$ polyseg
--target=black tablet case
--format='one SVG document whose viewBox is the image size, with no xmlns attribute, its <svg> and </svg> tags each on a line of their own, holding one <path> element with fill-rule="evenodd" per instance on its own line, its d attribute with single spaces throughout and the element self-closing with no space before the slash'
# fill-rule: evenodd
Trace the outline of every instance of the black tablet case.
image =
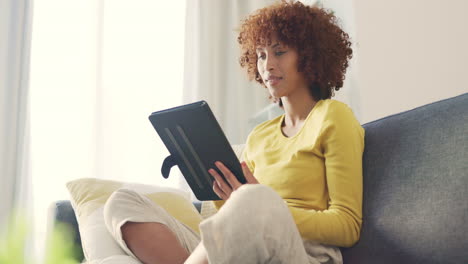
<svg viewBox="0 0 468 264">
<path fill-rule="evenodd" d="M 213 191 L 213 177 L 208 173 L 208 169 L 213 168 L 222 176 L 224 175 L 216 168 L 214 161 L 221 161 L 238 179 L 242 183 L 246 183 L 239 161 L 226 137 L 208 105 L 205 101 L 197 102 L 152 113 L 148 118 L 171 154 L 164 161 L 162 165 L 161 172 L 164 178 L 168 178 L 170 170 L 174 165 L 177 165 L 194 193 L 198 200 L 204 201 L 209 200 L 221 200 Z"/>
</svg>

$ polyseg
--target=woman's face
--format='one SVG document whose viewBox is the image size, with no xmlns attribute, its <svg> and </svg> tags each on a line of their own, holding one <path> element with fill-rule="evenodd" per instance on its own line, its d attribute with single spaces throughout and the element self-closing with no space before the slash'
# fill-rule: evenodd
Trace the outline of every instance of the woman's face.
<svg viewBox="0 0 468 264">
<path fill-rule="evenodd" d="M 307 82 L 303 73 L 298 72 L 298 64 L 299 60 L 297 51 L 282 44 L 276 38 L 272 38 L 271 45 L 264 47 L 259 47 L 256 49 L 257 55 L 257 68 L 264 83 L 273 97 L 278 98 L 289 95 L 293 92 L 299 89 L 307 89 Z"/>
</svg>

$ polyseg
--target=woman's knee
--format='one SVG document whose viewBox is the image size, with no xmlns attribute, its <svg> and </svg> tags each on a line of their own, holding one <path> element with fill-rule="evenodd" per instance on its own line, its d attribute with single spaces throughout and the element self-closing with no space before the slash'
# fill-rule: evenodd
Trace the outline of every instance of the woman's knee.
<svg viewBox="0 0 468 264">
<path fill-rule="evenodd" d="M 241 205 L 248 205 L 253 208 L 269 208 L 273 206 L 278 204 L 283 205 L 284 201 L 273 189 L 267 186 L 259 184 L 245 184 L 236 190 L 231 196 L 229 200 L 233 203 Z"/>
<path fill-rule="evenodd" d="M 136 204 L 141 203 L 141 199 L 137 193 L 131 190 L 125 189 L 119 189 L 112 193 L 111 195 L 106 202 L 104 206 L 104 213 L 109 212 L 113 212 L 119 210 L 120 208 L 129 206 L 130 207 L 134 206 Z"/>
<path fill-rule="evenodd" d="M 103 212 L 104 216 L 104 220 L 106 224 L 109 228 L 117 223 L 123 217 L 121 212 L 127 212 L 127 209 L 128 208 L 134 208 L 136 203 L 138 205 L 138 199 L 137 194 L 130 190 L 120 189 L 111 194 L 111 195 L 106 202 L 104 206 Z M 130 211 L 128 213 L 132 213 Z"/>
<path fill-rule="evenodd" d="M 288 207 L 284 201 L 272 188 L 259 184 L 245 184 L 231 194 L 231 196 L 224 206 L 220 209 L 239 213 L 240 212 L 245 215 L 256 216 L 244 219 L 249 222 L 249 225 L 258 225 L 259 227 L 263 225 L 271 225 L 271 219 L 273 218 L 281 222 L 282 218 L 287 218 L 290 213 Z"/>
<path fill-rule="evenodd" d="M 104 206 L 104 219 L 106 226 L 111 233 L 118 237 L 124 222 L 160 222 L 167 224 L 164 220 L 167 213 L 159 206 L 151 202 L 145 197 L 131 190 L 125 189 L 119 189 L 112 194 Z"/>
</svg>

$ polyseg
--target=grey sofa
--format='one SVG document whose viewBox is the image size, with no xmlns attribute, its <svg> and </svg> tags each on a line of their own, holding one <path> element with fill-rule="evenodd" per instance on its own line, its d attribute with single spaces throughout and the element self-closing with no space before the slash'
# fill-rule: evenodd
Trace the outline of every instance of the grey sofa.
<svg viewBox="0 0 468 264">
<path fill-rule="evenodd" d="M 468 93 L 459 96 L 430 104 L 408 111 L 383 118 L 363 125 L 366 132 L 363 164 L 364 172 L 364 185 L 363 224 L 360 240 L 354 247 L 343 249 L 344 263 L 374 264 L 399 263 L 468 263 L 468 199 L 467 195 L 468 185 Z M 68 201 L 60 201 L 56 203 L 55 214 L 56 221 L 69 223 L 75 230 L 76 243 L 81 244 L 73 210 Z M 82 259 L 82 252 L 78 252 L 77 258 Z"/>
</svg>

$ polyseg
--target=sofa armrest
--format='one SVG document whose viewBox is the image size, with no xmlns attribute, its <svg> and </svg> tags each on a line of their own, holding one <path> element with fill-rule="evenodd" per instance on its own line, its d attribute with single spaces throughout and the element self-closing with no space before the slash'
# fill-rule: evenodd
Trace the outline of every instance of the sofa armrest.
<svg viewBox="0 0 468 264">
<path fill-rule="evenodd" d="M 68 227 L 70 231 L 70 236 L 71 236 L 75 247 L 75 251 L 73 256 L 75 260 L 79 261 L 80 263 L 84 260 L 84 256 L 81 244 L 81 239 L 78 227 L 76 216 L 74 211 L 69 200 L 60 200 L 53 203 L 51 209 L 53 223 L 52 224 L 52 228 L 59 224 L 64 225 Z"/>
</svg>

